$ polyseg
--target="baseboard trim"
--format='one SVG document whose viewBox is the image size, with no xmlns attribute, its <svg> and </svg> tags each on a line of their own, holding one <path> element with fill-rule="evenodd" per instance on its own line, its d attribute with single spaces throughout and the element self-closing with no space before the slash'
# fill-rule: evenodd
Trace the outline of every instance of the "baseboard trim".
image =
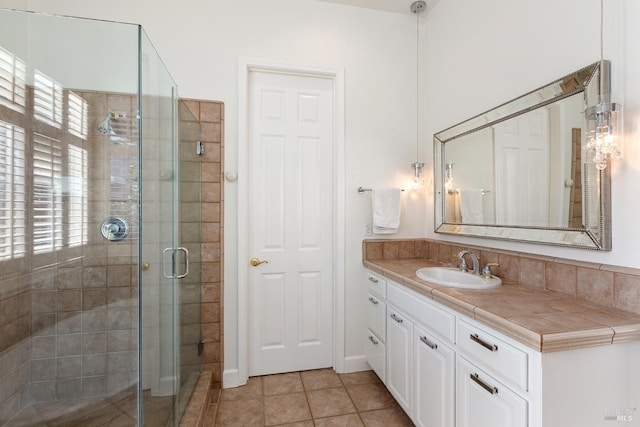
<svg viewBox="0 0 640 427">
<path fill-rule="evenodd" d="M 222 382 L 222 389 L 238 387 L 246 384 L 246 381 L 241 381 L 239 377 L 239 369 L 228 369 L 223 371 Z"/>
<path fill-rule="evenodd" d="M 371 368 L 367 362 L 365 355 L 359 355 L 357 356 L 353 356 L 345 357 L 343 363 L 344 371 L 339 373 L 347 373 L 358 372 L 362 371 L 371 370 Z"/>
</svg>

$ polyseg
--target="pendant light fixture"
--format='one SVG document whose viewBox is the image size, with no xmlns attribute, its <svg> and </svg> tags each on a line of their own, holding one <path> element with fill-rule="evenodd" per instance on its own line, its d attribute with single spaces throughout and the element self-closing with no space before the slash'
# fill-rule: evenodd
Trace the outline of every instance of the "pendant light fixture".
<svg viewBox="0 0 640 427">
<path fill-rule="evenodd" d="M 411 164 L 414 171 L 413 181 L 414 187 L 419 188 L 423 187 L 424 183 L 423 171 L 424 163 L 419 161 L 419 136 L 420 118 L 419 114 L 420 110 L 420 93 L 419 89 L 420 73 L 420 48 L 419 16 L 426 8 L 426 2 L 421 0 L 413 2 L 410 9 L 413 14 L 416 14 L 416 162 Z"/>
<path fill-rule="evenodd" d="M 600 0 L 600 86 L 597 104 L 585 109 L 586 129 L 586 150 L 593 154 L 593 161 L 597 170 L 603 170 L 607 167 L 608 159 L 619 159 L 621 155 L 620 150 L 622 126 L 622 105 L 612 101 L 610 82 L 610 62 L 604 60 L 604 0 Z"/>
</svg>

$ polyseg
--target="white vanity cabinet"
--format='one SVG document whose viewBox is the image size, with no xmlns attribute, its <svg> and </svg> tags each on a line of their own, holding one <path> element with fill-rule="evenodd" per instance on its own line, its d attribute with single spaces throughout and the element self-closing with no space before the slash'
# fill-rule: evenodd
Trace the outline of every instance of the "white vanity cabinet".
<svg viewBox="0 0 640 427">
<path fill-rule="evenodd" d="M 406 315 L 392 306 L 388 306 L 387 327 L 387 388 L 396 399 L 402 408 L 411 415 L 412 405 L 413 371 L 413 323 L 408 319 Z"/>
<path fill-rule="evenodd" d="M 449 427 L 453 425 L 455 417 L 455 386 L 455 351 L 451 348 L 455 333 L 455 315 L 440 308 L 436 304 L 393 282 L 387 282 L 387 387 L 392 394 L 407 413 L 418 426 L 439 427 Z"/>
<path fill-rule="evenodd" d="M 367 360 L 394 397 L 416 425 L 432 427 L 530 427 L 607 426 L 612 418 L 623 417 L 626 426 L 640 426 L 640 363 L 640 342 L 635 335 L 625 336 L 623 328 L 616 344 L 583 345 L 579 348 L 541 353 L 485 325 L 410 289 L 374 274 L 367 273 L 367 284 L 367 305 Z M 597 339 L 598 333 L 607 334 L 606 328 L 588 332 Z"/>
<path fill-rule="evenodd" d="M 528 425 L 527 414 L 527 401 L 462 356 L 458 356 L 457 366 L 457 426 L 462 427 L 519 427 Z"/>
<path fill-rule="evenodd" d="M 372 273 L 367 272 L 366 276 L 367 292 L 366 310 L 367 316 L 367 326 L 365 346 L 367 362 L 382 381 L 386 382 L 386 339 L 386 304 L 385 300 L 386 292 L 386 280 L 379 276 Z"/>
<path fill-rule="evenodd" d="M 519 348 L 506 338 L 447 308 L 403 286 L 372 273 L 367 273 L 367 362 L 383 381 L 389 391 L 417 426 L 432 427 L 446 427 L 527 426 L 529 403 L 522 395 L 526 395 L 529 383 L 529 353 Z"/>
<path fill-rule="evenodd" d="M 457 402 L 456 402 L 458 426 L 471 427 L 481 427 L 489 425 L 497 427 L 523 427 L 528 425 L 528 415 L 529 403 L 526 398 L 529 387 L 529 362 L 536 357 L 529 357 L 531 352 L 507 340 L 496 333 L 469 320 L 459 318 L 457 328 Z"/>
<path fill-rule="evenodd" d="M 414 368 L 413 377 L 415 385 L 413 420 L 418 427 L 450 427 L 454 425 L 455 415 L 455 389 L 454 385 L 455 371 L 455 351 L 434 334 L 419 326 L 414 324 L 413 346 L 414 350 Z"/>
</svg>

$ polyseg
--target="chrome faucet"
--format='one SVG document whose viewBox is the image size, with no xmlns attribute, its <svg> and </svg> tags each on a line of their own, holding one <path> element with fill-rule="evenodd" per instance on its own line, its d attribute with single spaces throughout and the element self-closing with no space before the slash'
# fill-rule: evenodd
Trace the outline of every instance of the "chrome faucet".
<svg viewBox="0 0 640 427">
<path fill-rule="evenodd" d="M 457 258 L 461 260 L 461 269 L 466 270 L 466 263 L 464 259 L 464 255 L 468 255 L 471 259 L 473 267 L 473 274 L 478 275 L 481 273 L 480 268 L 480 264 L 478 256 L 474 253 L 467 250 L 463 250 L 458 253 Z"/>
</svg>

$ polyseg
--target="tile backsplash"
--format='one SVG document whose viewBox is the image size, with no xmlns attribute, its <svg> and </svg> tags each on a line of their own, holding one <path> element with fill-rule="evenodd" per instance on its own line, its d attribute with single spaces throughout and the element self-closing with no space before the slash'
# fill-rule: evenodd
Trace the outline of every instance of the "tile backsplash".
<svg viewBox="0 0 640 427">
<path fill-rule="evenodd" d="M 483 265 L 489 262 L 497 262 L 500 266 L 493 269 L 495 275 L 501 278 L 505 284 L 558 292 L 607 307 L 612 307 L 640 315 L 640 270 L 631 268 L 536 255 L 476 246 L 465 246 L 426 239 L 409 239 L 377 240 L 363 240 L 363 260 L 403 259 L 423 259 L 453 265 L 457 263 L 456 253 L 464 249 L 470 249 L 478 254 Z"/>
</svg>

